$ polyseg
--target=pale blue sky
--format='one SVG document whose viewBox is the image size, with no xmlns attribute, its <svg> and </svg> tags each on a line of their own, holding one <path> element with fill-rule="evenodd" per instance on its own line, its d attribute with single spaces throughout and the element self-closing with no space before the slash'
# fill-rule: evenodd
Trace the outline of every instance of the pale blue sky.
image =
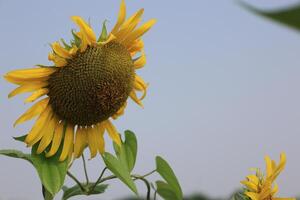
<svg viewBox="0 0 300 200">
<path fill-rule="evenodd" d="M 249 167 L 264 167 L 264 155 L 268 154 L 278 161 L 280 151 L 286 151 L 288 161 L 286 169 L 280 177 L 278 182 L 281 186 L 281 194 L 290 196 L 299 194 L 300 164 L 299 148 L 300 134 L 300 78 L 300 34 L 294 31 L 248 13 L 231 0 L 217 0 L 161 1 L 157 0 L 139 1 L 127 0 L 128 13 L 132 13 L 142 7 L 146 9 L 144 19 L 156 18 L 158 22 L 144 38 L 148 64 L 140 73 L 150 85 L 148 95 L 144 102 L 145 108 L 141 109 L 131 102 L 125 115 L 115 123 L 120 131 L 130 129 L 137 133 L 139 144 L 139 154 L 136 172 L 143 173 L 154 169 L 154 155 L 161 155 L 168 160 L 176 172 L 186 194 L 201 191 L 215 197 L 227 195 L 240 186 L 239 181 L 247 175 Z M 1 51 L 0 58 L 0 75 L 5 74 L 8 70 L 31 67 L 35 64 L 48 64 L 47 55 L 50 49 L 48 44 L 61 38 L 71 38 L 70 29 L 76 27 L 70 20 L 71 15 L 79 15 L 90 21 L 98 33 L 103 20 L 108 18 L 110 28 L 116 19 L 120 1 L 91 0 L 87 1 L 72 0 L 61 1 L 57 0 L 47 1 L 28 0 L 24 1 L 10 0 L 0 0 Z M 0 173 L 0 200 L 41 200 L 39 180 L 32 167 L 23 161 L 0 157 L 1 168 Z M 28 151 L 23 144 L 12 140 L 12 136 L 23 135 L 32 123 L 28 123 L 17 128 L 11 127 L 14 121 L 29 105 L 23 105 L 23 96 L 8 100 L 7 95 L 14 86 L 0 79 L 0 111 L 0 148 L 15 148 Z M 284 6 L 300 1 L 292 0 L 257 0 L 248 2 L 263 8 L 271 8 Z M 130 192 L 126 187 L 114 181 L 107 193 L 101 199 L 114 199 Z M 103 165 L 98 159 L 89 162 L 90 175 L 96 177 Z M 79 160 L 71 171 L 83 177 Z M 143 184 L 139 188 L 144 191 Z"/>
</svg>

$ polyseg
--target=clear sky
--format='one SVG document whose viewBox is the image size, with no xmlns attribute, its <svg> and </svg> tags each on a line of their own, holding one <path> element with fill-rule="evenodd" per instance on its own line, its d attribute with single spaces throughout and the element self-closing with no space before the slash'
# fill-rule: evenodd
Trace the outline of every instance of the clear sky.
<svg viewBox="0 0 300 200">
<path fill-rule="evenodd" d="M 139 144 L 139 154 L 136 172 L 142 173 L 150 171 L 155 167 L 154 159 L 155 155 L 161 155 L 168 160 L 176 172 L 186 194 L 201 191 L 215 197 L 227 195 L 240 186 L 239 182 L 248 174 L 250 167 L 264 167 L 264 156 L 268 154 L 278 161 L 280 151 L 286 151 L 288 160 L 286 169 L 279 178 L 281 194 L 290 196 L 299 194 L 300 164 L 299 148 L 300 136 L 300 55 L 300 34 L 294 31 L 253 15 L 239 7 L 234 0 L 193 0 L 185 1 L 155 0 L 141 1 L 127 0 L 128 13 L 132 13 L 142 7 L 146 9 L 144 19 L 156 18 L 158 22 L 150 32 L 144 37 L 148 62 L 145 68 L 139 72 L 150 85 L 147 97 L 144 102 L 145 108 L 141 109 L 131 102 L 124 116 L 115 123 L 120 131 L 130 129 L 137 133 Z M 71 0 L 62 1 L 56 0 L 47 1 L 29 0 L 24 1 L 10 0 L 0 0 L 0 17 L 1 37 L 0 72 L 1 76 L 10 70 L 31 67 L 36 64 L 49 64 L 47 56 L 50 49 L 48 44 L 61 38 L 71 39 L 70 29 L 75 27 L 69 17 L 73 15 L 79 15 L 89 20 L 98 33 L 103 20 L 108 19 L 110 29 L 115 22 L 119 7 L 119 1 L 91 0 L 87 1 Z M 26 162 L 0 156 L 0 200 L 41 200 L 39 180 L 32 167 Z M 8 100 L 6 95 L 15 87 L 0 78 L 0 92 L 0 148 L 16 148 L 27 151 L 23 144 L 13 141 L 11 137 L 24 134 L 30 128 L 31 122 L 13 129 L 12 124 L 17 117 L 30 106 L 23 104 L 24 95 Z M 292 0 L 256 0 L 250 2 L 262 8 L 276 8 L 300 1 Z M 114 199 L 130 192 L 126 187 L 114 181 L 102 199 Z M 96 178 L 103 164 L 99 158 L 88 162 L 90 175 Z M 72 171 L 83 178 L 79 160 Z M 144 191 L 142 184 L 139 190 Z"/>
</svg>

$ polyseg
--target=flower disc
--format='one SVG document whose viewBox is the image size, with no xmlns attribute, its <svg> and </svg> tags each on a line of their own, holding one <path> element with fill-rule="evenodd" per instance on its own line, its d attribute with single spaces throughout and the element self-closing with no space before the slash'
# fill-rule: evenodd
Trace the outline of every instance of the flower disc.
<svg viewBox="0 0 300 200">
<path fill-rule="evenodd" d="M 49 83 L 49 91 L 50 103 L 54 112 L 63 119 L 75 125 L 86 126 L 92 125 L 107 119 L 117 112 L 126 101 L 133 87 L 134 79 L 135 75 L 133 62 L 131 58 L 130 54 L 124 46 L 115 42 L 111 42 L 103 46 L 89 47 L 84 52 L 79 53 L 69 60 L 67 65 L 50 76 Z"/>
</svg>

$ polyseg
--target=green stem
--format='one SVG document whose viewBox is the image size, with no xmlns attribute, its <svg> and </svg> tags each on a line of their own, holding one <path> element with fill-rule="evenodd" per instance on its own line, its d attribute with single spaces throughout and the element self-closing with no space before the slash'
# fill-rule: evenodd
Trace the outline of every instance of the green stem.
<svg viewBox="0 0 300 200">
<path fill-rule="evenodd" d="M 86 185 L 90 184 L 89 183 L 89 179 L 87 171 L 86 163 L 85 159 L 84 154 L 82 154 L 82 158 L 84 169 L 84 171 L 86 179 Z"/>
<path fill-rule="evenodd" d="M 82 184 L 80 182 L 71 172 L 67 171 L 67 175 L 77 183 L 77 184 L 84 193 L 86 191 Z"/>
<path fill-rule="evenodd" d="M 108 168 L 106 166 L 102 171 L 99 177 L 95 183 L 90 191 L 94 191 L 95 187 L 99 184 L 105 172 Z"/>
<path fill-rule="evenodd" d="M 138 177 L 140 177 L 144 178 L 151 175 L 156 172 L 156 169 L 144 175 Z M 137 176 L 138 176 L 138 175 L 137 174 Z"/>
<path fill-rule="evenodd" d="M 135 178 L 135 180 L 140 180 L 144 182 L 147 188 L 147 193 L 146 200 L 150 200 L 151 188 L 150 183 L 147 181 L 149 180 L 147 180 L 142 176 L 138 176 L 132 175 L 133 178 Z"/>
</svg>

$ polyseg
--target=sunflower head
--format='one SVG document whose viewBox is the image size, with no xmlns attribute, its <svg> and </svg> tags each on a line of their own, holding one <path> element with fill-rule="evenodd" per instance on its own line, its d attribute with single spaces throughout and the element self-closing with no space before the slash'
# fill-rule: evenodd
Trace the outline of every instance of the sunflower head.
<svg viewBox="0 0 300 200">
<path fill-rule="evenodd" d="M 153 19 L 139 26 L 144 10 L 140 10 L 126 20 L 126 3 L 122 1 L 117 22 L 108 35 L 104 21 L 102 32 L 98 38 L 91 27 L 79 16 L 72 16 L 73 22 L 78 25 L 80 31 L 72 31 L 73 38 L 69 44 L 64 41 L 51 43 L 52 51 L 47 57 L 55 66 L 40 66 L 30 69 L 13 70 L 5 75 L 6 80 L 19 86 L 9 94 L 9 98 L 25 92 L 33 92 L 24 102 L 33 102 L 45 96 L 15 121 L 15 125 L 37 117 L 37 120 L 27 135 L 25 141 L 28 146 L 38 144 L 37 153 L 45 152 L 48 157 L 55 155 L 61 145 L 62 151 L 59 160 L 64 160 L 69 156 L 79 157 L 87 145 L 90 149 L 91 157 L 104 152 L 104 142 L 103 135 L 106 131 L 116 144 L 122 143 L 119 136 L 110 119 L 115 119 L 124 113 L 128 97 L 141 106 L 146 93 L 147 85 L 135 71 L 146 65 L 146 59 L 144 51 L 144 44 L 141 38 L 155 23 Z M 141 92 L 140 98 L 136 93 Z"/>
<path fill-rule="evenodd" d="M 280 161 L 278 165 L 277 165 L 275 161 L 270 159 L 269 155 L 265 157 L 266 167 L 266 173 L 265 175 L 258 169 L 255 170 L 256 174 L 247 175 L 246 180 L 240 182 L 245 186 L 245 194 L 249 199 L 254 200 L 279 200 L 277 199 L 286 200 L 297 200 L 294 198 L 276 198 L 275 196 L 278 191 L 278 186 L 275 182 L 275 181 L 278 176 L 283 170 L 285 166 L 286 162 L 286 156 L 283 152 L 280 156 Z"/>
</svg>

